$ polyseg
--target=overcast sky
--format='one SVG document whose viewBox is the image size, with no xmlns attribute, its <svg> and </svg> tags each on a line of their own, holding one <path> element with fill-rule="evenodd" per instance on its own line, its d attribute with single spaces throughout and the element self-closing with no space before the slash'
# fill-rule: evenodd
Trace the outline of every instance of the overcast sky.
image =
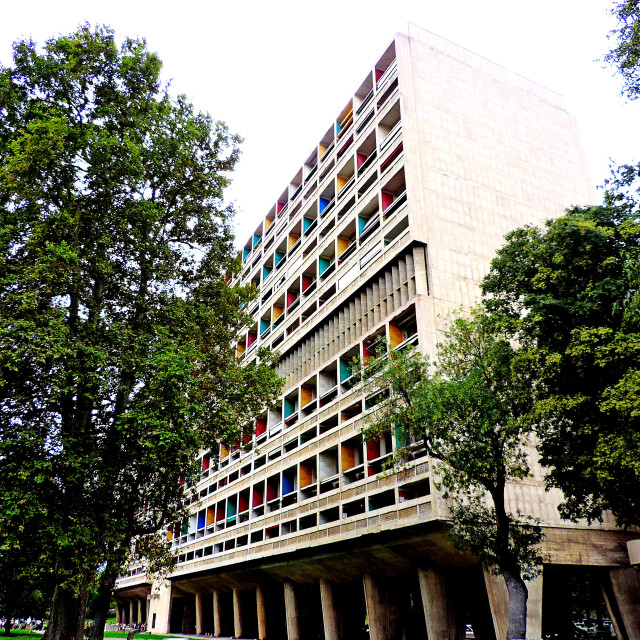
<svg viewBox="0 0 640 640">
<path fill-rule="evenodd" d="M 0 26 L 0 63 L 11 64 L 11 42 L 29 35 L 39 43 L 54 35 L 73 32 L 81 22 L 109 24 L 119 36 L 143 36 L 164 62 L 164 79 L 171 79 L 174 92 L 187 94 L 197 107 L 228 123 L 231 129 L 244 137 L 243 154 L 229 196 L 237 204 L 238 241 L 242 243 L 275 201 L 398 30 L 405 32 L 410 21 L 564 95 L 568 110 L 575 115 L 594 186 L 602 184 L 609 172 L 609 158 L 618 163 L 640 161 L 640 103 L 627 103 L 620 95 L 620 81 L 598 61 L 608 49 L 607 34 L 615 24 L 607 11 L 614 4 L 608 0 L 390 0 L 298 2 L 258 0 L 187 0 L 167 2 L 160 0 L 26 0 L 21 3 L 4 1 Z"/>
</svg>

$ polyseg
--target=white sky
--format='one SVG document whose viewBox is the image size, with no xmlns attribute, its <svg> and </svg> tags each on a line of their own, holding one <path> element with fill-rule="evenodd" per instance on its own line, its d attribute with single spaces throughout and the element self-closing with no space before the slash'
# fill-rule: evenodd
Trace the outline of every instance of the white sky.
<svg viewBox="0 0 640 640">
<path fill-rule="evenodd" d="M 628 104 L 620 95 L 620 81 L 598 61 L 609 47 L 606 36 L 615 23 L 607 12 L 614 0 L 328 0 L 305 2 L 281 0 L 185 0 L 181 2 L 161 0 L 26 0 L 20 3 L 3 0 L 0 24 L 0 63 L 11 64 L 11 42 L 30 35 L 39 43 L 54 35 L 73 32 L 82 21 L 112 25 L 118 36 L 144 36 L 164 62 L 164 79 L 172 79 L 173 92 L 187 94 L 197 107 L 228 123 L 231 129 L 244 137 L 243 152 L 229 196 L 236 202 L 238 242 L 242 245 L 277 198 L 398 31 L 406 31 L 407 22 L 414 23 L 564 95 L 567 109 L 575 115 L 594 185 L 600 185 L 607 176 L 610 158 L 619 163 L 640 161 L 640 101 Z"/>
</svg>

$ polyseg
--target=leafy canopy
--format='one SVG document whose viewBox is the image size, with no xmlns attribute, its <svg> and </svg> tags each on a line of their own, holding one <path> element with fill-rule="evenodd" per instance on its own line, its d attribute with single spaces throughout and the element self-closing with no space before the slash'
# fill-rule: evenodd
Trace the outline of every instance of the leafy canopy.
<svg viewBox="0 0 640 640">
<path fill-rule="evenodd" d="M 0 69 L 0 477 L 7 486 L 18 486 L 26 504 L 41 504 L 46 513 L 37 529 L 21 534 L 41 536 L 43 553 L 56 571 L 57 588 L 78 596 L 95 575 L 95 568 L 109 559 L 120 567 L 132 536 L 147 534 L 182 516 L 185 506 L 179 479 L 187 475 L 199 450 L 214 446 L 215 439 L 238 440 L 253 416 L 274 400 L 281 384 L 271 367 L 273 355 L 261 353 L 262 360 L 242 368 L 232 346 L 248 319 L 242 308 L 255 295 L 250 289 L 227 284 L 239 267 L 232 244 L 231 209 L 222 202 L 223 191 L 238 157 L 238 140 L 224 125 L 197 111 L 184 96 L 172 97 L 160 80 L 161 61 L 141 39 L 126 39 L 119 48 L 110 29 L 85 25 L 70 35 L 49 40 L 40 50 L 32 40 L 14 44 L 14 66 Z M 13 517 L 1 502 L 0 529 Z M 55 615 L 50 636 L 74 635 L 73 630 L 58 631 Z"/>
<path fill-rule="evenodd" d="M 611 509 L 621 524 L 638 526 L 640 509 L 640 326 L 638 308 L 640 226 L 633 182 L 635 170 L 630 167 L 619 170 L 603 206 L 575 208 L 562 217 L 549 222 L 544 230 L 526 227 L 507 235 L 507 244 L 498 252 L 483 286 L 487 310 L 524 346 L 537 380 L 537 411 L 539 426 L 541 462 L 549 468 L 547 482 L 562 489 L 566 498 L 561 512 L 566 518 L 600 518 L 603 509 Z"/>
<path fill-rule="evenodd" d="M 530 429 L 529 412 L 532 404 L 531 379 L 527 363 L 521 360 L 505 336 L 495 332 L 488 318 L 478 309 L 468 318 L 457 318 L 451 323 L 444 343 L 439 346 L 437 362 L 432 366 L 427 358 L 415 351 L 392 351 L 369 361 L 365 369 L 366 384 L 388 392 L 377 408 L 365 433 L 369 439 L 394 430 L 398 440 L 407 444 L 400 456 L 408 454 L 414 446 L 423 446 L 436 460 L 439 487 L 445 496 L 452 499 L 453 542 L 460 548 L 471 550 L 487 568 L 516 570 L 527 578 L 536 575 L 540 561 L 536 546 L 542 537 L 536 524 L 506 511 L 505 493 L 507 482 L 525 478 L 529 473 L 526 445 Z"/>
<path fill-rule="evenodd" d="M 616 3 L 611 12 L 618 21 L 618 27 L 612 31 L 609 37 L 615 41 L 615 46 L 604 57 L 604 61 L 614 67 L 621 77 L 623 82 L 623 93 L 633 100 L 640 96 L 640 0 L 623 0 Z"/>
</svg>

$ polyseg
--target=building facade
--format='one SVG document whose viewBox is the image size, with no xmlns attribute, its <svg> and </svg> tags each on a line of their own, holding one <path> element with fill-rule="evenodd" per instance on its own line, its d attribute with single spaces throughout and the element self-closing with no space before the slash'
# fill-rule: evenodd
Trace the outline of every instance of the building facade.
<svg viewBox="0 0 640 640">
<path fill-rule="evenodd" d="M 435 489 L 431 461 L 416 443 L 410 464 L 394 474 L 384 469 L 399 444 L 391 433 L 374 442 L 363 442 L 362 427 L 377 398 L 366 394 L 351 365 L 354 357 L 366 358 L 383 339 L 394 348 L 411 344 L 432 355 L 449 311 L 474 304 L 480 298 L 478 286 L 505 234 L 513 228 L 563 214 L 565 207 L 594 200 L 575 125 L 558 95 L 432 34 L 411 27 L 409 35 L 397 34 L 244 245 L 242 282 L 255 284 L 261 293 L 250 310 L 254 323 L 238 343 L 238 357 L 249 363 L 260 345 L 282 353 L 278 369 L 286 383 L 279 407 L 256 418 L 253 446 L 222 447 L 219 459 L 203 451 L 193 515 L 169 533 L 179 564 L 166 582 L 155 584 L 136 566 L 117 585 L 118 618 L 124 622 L 146 622 L 150 631 L 293 640 L 310 638 L 390 640 L 463 637 L 469 623 L 478 639 L 506 637 L 506 590 L 502 580 L 483 573 L 471 557 L 453 550 L 445 533 L 449 507 Z M 626 549 L 628 536 L 608 521 L 590 528 L 561 520 L 555 508 L 561 496 L 545 492 L 539 467 L 531 478 L 510 487 L 510 506 L 542 519 L 546 534 L 544 575 L 530 583 L 529 635 L 535 639 L 565 623 L 571 580 L 595 581 L 619 637 L 639 637 L 638 617 L 630 603 L 640 592 Z"/>
</svg>

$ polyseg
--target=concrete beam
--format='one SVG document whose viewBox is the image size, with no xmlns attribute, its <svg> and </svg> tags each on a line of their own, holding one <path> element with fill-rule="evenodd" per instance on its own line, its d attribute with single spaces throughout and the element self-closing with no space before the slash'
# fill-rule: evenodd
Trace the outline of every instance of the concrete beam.
<svg viewBox="0 0 640 640">
<path fill-rule="evenodd" d="M 233 609 L 234 631 L 234 636 L 237 638 L 242 638 L 244 629 L 243 626 L 243 612 L 241 592 L 235 589 L 233 591 Z"/>
<path fill-rule="evenodd" d="M 284 597 L 286 617 L 287 634 L 288 640 L 301 640 L 301 626 L 299 616 L 299 605 L 295 585 L 288 582 L 284 584 Z"/>
<path fill-rule="evenodd" d="M 265 592 L 263 586 L 256 586 L 256 605 L 257 613 L 258 635 L 259 640 L 266 640 L 268 631 L 267 616 L 267 612 Z"/>
<path fill-rule="evenodd" d="M 610 570 L 611 587 L 615 598 L 619 615 L 619 621 L 617 626 L 622 626 L 620 637 L 634 640 L 640 637 L 640 570 L 632 567 L 621 567 Z"/>
<path fill-rule="evenodd" d="M 213 634 L 215 638 L 221 636 L 222 612 L 222 605 L 221 601 L 220 592 L 216 591 L 213 594 L 213 616 L 214 630 Z"/>
<path fill-rule="evenodd" d="M 532 580 L 526 583 L 528 591 L 527 610 L 527 640 L 537 640 L 542 637 L 542 610 L 543 578 L 542 574 Z"/>
<path fill-rule="evenodd" d="M 363 579 L 367 612 L 369 620 L 370 640 L 401 640 L 403 636 L 403 630 L 401 604 L 398 593 L 389 587 L 388 581 L 382 580 L 366 574 Z"/>
<path fill-rule="evenodd" d="M 203 635 L 204 611 L 204 604 L 203 602 L 204 594 L 198 591 L 195 595 L 195 617 L 196 635 Z"/>
<path fill-rule="evenodd" d="M 442 571 L 434 569 L 419 569 L 418 572 L 428 638 L 432 640 L 463 640 L 465 636 L 465 626 L 460 606 L 456 587 L 453 583 L 453 576 L 446 576 Z"/>
<path fill-rule="evenodd" d="M 507 637 L 507 633 L 509 624 L 509 599 L 506 584 L 502 575 L 495 576 L 485 571 L 484 574 L 487 591 L 496 637 L 500 640 Z"/>
<path fill-rule="evenodd" d="M 341 616 L 336 603 L 332 584 L 323 578 L 320 582 L 320 589 L 324 629 L 325 640 L 342 640 L 341 635 Z"/>
</svg>

